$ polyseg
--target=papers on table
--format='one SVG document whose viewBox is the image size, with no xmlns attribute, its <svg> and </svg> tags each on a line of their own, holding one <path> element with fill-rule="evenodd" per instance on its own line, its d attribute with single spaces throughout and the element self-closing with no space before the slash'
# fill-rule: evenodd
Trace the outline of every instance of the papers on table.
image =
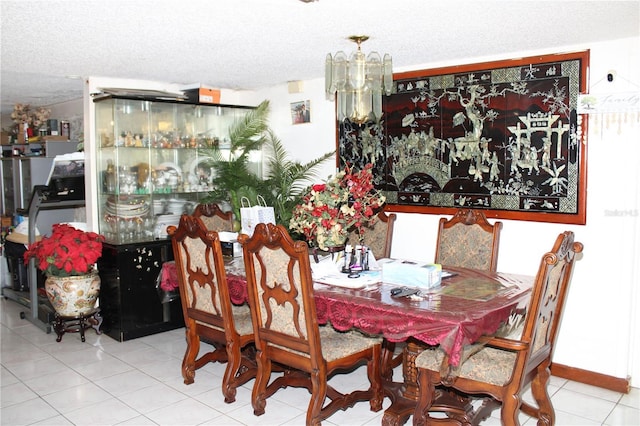
<svg viewBox="0 0 640 426">
<path fill-rule="evenodd" d="M 356 289 L 367 287 L 381 282 L 381 275 L 380 271 L 364 271 L 359 273 L 359 277 L 349 278 L 349 274 L 338 272 L 317 277 L 314 274 L 314 281 L 319 283 L 342 287 Z"/>
<path fill-rule="evenodd" d="M 359 271 L 359 276 L 350 278 L 348 273 L 342 273 L 341 268 L 342 262 L 337 262 L 331 259 L 331 255 L 319 260 L 319 263 L 311 262 L 312 275 L 315 282 L 331 285 L 349 288 L 363 288 L 381 282 L 381 274 L 379 270 Z"/>
</svg>

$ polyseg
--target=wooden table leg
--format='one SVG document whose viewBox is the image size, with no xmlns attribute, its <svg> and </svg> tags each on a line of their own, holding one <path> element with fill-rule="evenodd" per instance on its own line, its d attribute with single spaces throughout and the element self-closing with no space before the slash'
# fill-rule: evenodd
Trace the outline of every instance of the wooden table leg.
<svg viewBox="0 0 640 426">
<path fill-rule="evenodd" d="M 385 384 L 386 391 L 392 402 L 391 406 L 385 411 L 382 421 L 383 426 L 402 426 L 414 412 L 419 395 L 417 376 L 418 372 L 414 361 L 420 353 L 425 350 L 424 344 L 409 338 L 403 352 L 403 383 L 389 382 Z M 451 418 L 462 419 L 463 424 L 467 420 L 473 407 L 469 402 L 468 398 L 438 389 L 436 393 L 436 401 L 433 406 L 443 407 L 442 412 L 446 412 Z"/>
<path fill-rule="evenodd" d="M 424 349 L 424 347 L 411 339 L 407 343 L 403 351 L 403 383 L 387 383 L 387 395 L 391 398 L 392 402 L 391 406 L 385 411 L 382 421 L 382 425 L 387 426 L 394 426 L 403 425 L 412 414 L 413 414 L 418 396 L 417 375 L 417 370 L 415 366 L 415 359 Z"/>
</svg>

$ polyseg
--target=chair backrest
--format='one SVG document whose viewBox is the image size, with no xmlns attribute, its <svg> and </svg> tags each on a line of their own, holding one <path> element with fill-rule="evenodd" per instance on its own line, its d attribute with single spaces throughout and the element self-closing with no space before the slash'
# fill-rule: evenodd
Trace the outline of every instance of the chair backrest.
<svg viewBox="0 0 640 426">
<path fill-rule="evenodd" d="M 268 359 L 308 371 L 317 368 L 322 361 L 322 356 L 315 304 L 313 296 L 313 284 L 309 259 L 309 249 L 305 242 L 292 240 L 286 228 L 281 225 L 267 224 L 260 223 L 256 227 L 252 237 L 241 233 L 239 240 L 243 247 L 244 258 L 250 305 L 257 349 L 265 354 Z"/>
<path fill-rule="evenodd" d="M 459 209 L 451 219 L 440 218 L 435 257 L 435 262 L 448 266 L 456 266 L 495 272 L 497 267 L 499 239 L 502 223 L 498 221 L 491 225 L 482 211 L 474 209 Z"/>
<path fill-rule="evenodd" d="M 213 203 L 206 204 L 198 204 L 194 211 L 193 216 L 200 218 L 205 225 L 207 229 L 219 232 L 222 231 L 226 231 L 230 232 L 233 231 L 233 214 L 231 211 L 227 212 L 223 212 L 217 204 Z"/>
<path fill-rule="evenodd" d="M 185 322 L 194 321 L 202 322 L 224 331 L 228 335 L 236 332 L 231 306 L 220 242 L 217 232 L 208 230 L 200 218 L 188 215 L 182 215 L 178 227 L 170 226 L 167 231 L 171 238 L 179 283 L 180 294 Z"/>
<path fill-rule="evenodd" d="M 370 249 L 376 259 L 387 258 L 391 257 L 391 250 L 394 226 L 397 215 L 395 213 L 387 214 L 381 210 L 377 215 L 378 218 L 372 227 L 366 228 L 361 242 Z M 352 231 L 349 237 L 349 243 L 352 245 L 360 244 L 360 239 L 357 231 Z"/>
<path fill-rule="evenodd" d="M 574 242 L 574 234 L 570 231 L 566 231 L 558 236 L 551 251 L 545 254 L 542 258 L 533 289 L 530 303 L 528 307 L 521 340 L 530 342 L 528 361 L 528 366 L 537 366 L 543 360 L 552 356 L 559 327 L 576 254 L 582 252 L 583 244 L 579 242 Z"/>
</svg>

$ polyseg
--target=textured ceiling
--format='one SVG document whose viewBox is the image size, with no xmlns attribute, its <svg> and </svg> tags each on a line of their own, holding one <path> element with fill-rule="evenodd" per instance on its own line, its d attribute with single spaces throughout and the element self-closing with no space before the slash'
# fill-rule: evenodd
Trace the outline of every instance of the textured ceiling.
<svg viewBox="0 0 640 426">
<path fill-rule="evenodd" d="M 455 63 L 470 58 L 505 56 L 516 52 L 542 50 L 552 53 L 558 47 L 636 36 L 640 33 L 640 1 L 573 1 L 343 0 L 320 0 L 308 3 L 294 0 L 2 0 L 0 4 L 1 20 L 1 113 L 7 113 L 17 102 L 40 106 L 82 97 L 81 77 L 96 76 L 152 80 L 174 83 L 200 83 L 218 88 L 256 89 L 290 81 L 323 77 L 325 54 L 339 50 L 352 51 L 355 46 L 346 38 L 353 34 L 366 34 L 371 37 L 362 48 L 367 52 L 374 50 L 392 55 L 395 70 L 426 64 Z"/>
</svg>

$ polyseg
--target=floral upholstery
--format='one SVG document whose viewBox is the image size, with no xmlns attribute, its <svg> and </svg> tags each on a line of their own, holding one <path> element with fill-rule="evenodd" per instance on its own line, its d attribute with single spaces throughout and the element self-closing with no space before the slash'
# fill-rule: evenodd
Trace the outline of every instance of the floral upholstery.
<svg viewBox="0 0 640 426">
<path fill-rule="evenodd" d="M 235 328 L 239 335 L 249 335 L 253 333 L 253 328 L 251 318 L 250 310 L 248 305 L 232 305 L 231 309 L 233 313 L 234 321 Z M 203 327 L 208 327 L 219 331 L 224 333 L 224 327 L 220 327 L 213 324 L 197 320 L 196 321 L 197 324 Z"/>
<path fill-rule="evenodd" d="M 376 259 L 389 258 L 391 254 L 391 247 L 393 234 L 393 230 L 396 217 L 394 213 L 387 215 L 383 210 L 377 214 L 378 218 L 371 227 L 366 227 L 361 242 L 359 236 L 356 231 L 351 232 L 349 238 L 349 244 L 353 245 L 362 244 L 370 248 L 373 254 Z"/>
<path fill-rule="evenodd" d="M 193 216 L 200 218 L 208 230 L 212 230 L 220 232 L 223 231 L 233 232 L 233 216 L 232 212 L 223 212 L 217 204 L 210 203 L 212 204 L 199 204 L 194 211 Z"/>
<path fill-rule="evenodd" d="M 465 348 L 462 355 L 464 362 L 455 373 L 456 377 L 465 378 L 497 385 L 505 385 L 511 378 L 516 357 L 516 353 L 479 345 L 472 345 Z M 415 360 L 416 367 L 425 369 L 438 370 L 441 368 L 444 357 L 444 351 L 438 348 L 429 348 L 421 353 Z"/>
<path fill-rule="evenodd" d="M 236 388 L 255 376 L 256 366 L 250 348 L 253 342 L 253 330 L 250 311 L 247 306 L 232 306 L 229 292 L 220 243 L 217 232 L 208 231 L 201 219 L 195 216 L 182 215 L 178 228 L 172 226 L 168 229 L 171 236 L 180 293 L 185 319 L 185 330 L 187 345 L 182 365 L 182 372 L 185 384 L 193 383 L 196 370 L 209 362 L 227 362 L 222 388 L 226 402 L 234 402 L 236 393 Z M 201 337 L 213 343 L 215 349 L 211 352 L 199 354 Z"/>
<path fill-rule="evenodd" d="M 501 424 L 518 424 L 518 413 L 522 411 L 537 419 L 537 424 L 554 424 L 554 411 L 547 391 L 552 355 L 576 253 L 581 253 L 583 244 L 574 241 L 573 233 L 568 231 L 559 235 L 551 251 L 543 255 L 536 278 L 530 301 L 523 319 L 521 312 L 515 312 L 494 337 L 488 337 L 479 343 L 465 347 L 460 365 L 454 371 L 448 366 L 448 357 L 441 348 L 428 348 L 415 358 L 415 364 L 418 370 L 420 397 L 414 413 L 415 424 L 428 423 L 429 411 L 452 412 L 451 404 L 433 402 L 435 386 L 444 385 L 452 392 L 458 391 L 468 395 L 490 395 L 467 419 L 485 419 L 494 407 L 501 406 Z M 529 383 L 537 406 L 522 400 L 522 392 Z"/>
<path fill-rule="evenodd" d="M 477 210 L 461 209 L 449 220 L 442 218 L 440 222 L 435 262 L 445 265 L 492 271 L 496 271 L 499 233 L 502 225 L 500 221 L 492 225 L 488 223 L 483 213 Z"/>
<path fill-rule="evenodd" d="M 486 232 L 478 226 L 472 225 L 457 224 L 450 228 L 444 230 L 440 244 L 440 257 L 437 262 L 445 265 L 466 267 L 474 269 L 489 270 L 493 239 L 492 234 Z"/>
<path fill-rule="evenodd" d="M 382 343 L 382 338 L 378 337 L 368 337 L 357 331 L 351 331 L 343 332 L 335 330 L 331 325 L 327 325 L 319 327 L 320 331 L 320 337 L 322 348 L 322 356 L 328 361 L 335 361 L 361 351 Z"/>
<path fill-rule="evenodd" d="M 305 310 L 300 308 L 303 307 L 301 283 L 298 279 L 289 280 L 289 268 L 294 277 L 300 277 L 298 261 L 292 260 L 283 250 L 274 250 L 263 247 L 254 259 L 256 278 L 256 283 L 260 283 L 257 288 L 258 292 L 258 303 L 261 313 L 261 326 L 299 339 L 307 339 L 307 326 L 305 318 Z M 266 294 L 279 289 L 292 295 L 291 303 L 280 303 L 282 299 L 277 299 Z M 268 307 L 264 300 L 268 299 Z"/>
<path fill-rule="evenodd" d="M 382 407 L 383 390 L 381 380 L 381 338 L 367 337 L 358 332 L 338 332 L 329 325 L 319 327 L 313 293 L 313 284 L 307 244 L 301 241 L 294 242 L 284 226 L 262 223 L 257 225 L 252 236 L 241 234 L 239 240 L 243 247 L 244 260 L 249 298 L 255 331 L 258 370 L 252 394 L 252 405 L 257 416 L 265 412 L 266 399 L 281 387 L 294 386 L 307 388 L 311 393 L 306 419 L 308 425 L 317 425 L 336 411 L 353 405 L 355 401 L 369 401 L 372 411 L 379 411 Z M 370 384 L 369 389 L 342 394 L 327 384 L 328 377 L 336 370 L 347 370 L 363 361 L 367 361 L 367 371 Z M 270 381 L 273 365 L 285 366 L 285 375 Z M 328 397 L 332 402 L 325 404 Z"/>
</svg>

